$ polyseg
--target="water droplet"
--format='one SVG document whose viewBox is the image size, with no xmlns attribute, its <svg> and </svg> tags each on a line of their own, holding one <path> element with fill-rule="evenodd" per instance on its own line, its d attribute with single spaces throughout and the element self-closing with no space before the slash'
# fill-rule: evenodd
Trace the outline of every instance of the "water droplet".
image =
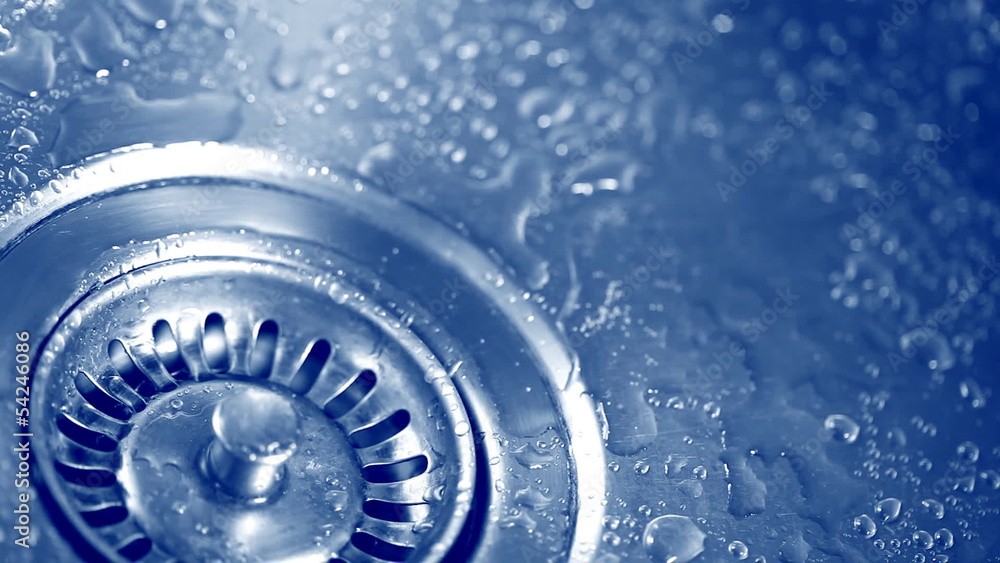
<svg viewBox="0 0 1000 563">
<path fill-rule="evenodd" d="M 19 187 L 24 188 L 29 184 L 29 179 L 27 175 L 19 168 L 16 166 L 12 166 L 8 174 L 9 178 Z"/>
<path fill-rule="evenodd" d="M 882 522 L 891 522 L 895 520 L 899 517 L 901 509 L 901 500 L 891 497 L 879 501 L 875 506 L 875 514 L 880 518 Z"/>
<path fill-rule="evenodd" d="M 976 381 L 970 378 L 967 378 L 960 383 L 960 393 L 963 398 L 968 400 L 973 408 L 983 408 L 986 404 L 986 396 Z"/>
<path fill-rule="evenodd" d="M 242 124 L 242 109 L 238 98 L 231 94 L 204 92 L 177 99 L 143 99 L 134 86 L 121 84 L 114 87 L 112 91 L 98 95 L 80 97 L 62 112 L 62 128 L 51 152 L 56 163 L 63 164 L 76 161 L 93 154 L 121 146 L 142 142 L 167 143 L 197 138 L 203 140 L 227 140 L 236 134 Z M 92 131 L 103 131 L 108 115 L 115 115 L 115 108 L 127 106 L 131 111 L 116 120 L 114 132 L 95 137 Z"/>
<path fill-rule="evenodd" d="M 712 27 L 720 33 L 730 33 L 734 28 L 734 22 L 731 16 L 723 14 L 717 14 L 712 20 Z"/>
<path fill-rule="evenodd" d="M 247 4 L 246 0 L 199 0 L 196 9 L 199 16 L 209 25 L 216 28 L 221 29 L 234 26 L 239 23 L 245 14 L 247 9 Z"/>
<path fill-rule="evenodd" d="M 845 415 L 839 414 L 834 414 L 827 417 L 824 422 L 824 428 L 829 431 L 835 439 L 851 444 L 855 442 L 859 436 L 860 428 L 858 424 L 853 420 Z"/>
<path fill-rule="evenodd" d="M 691 519 L 685 516 L 675 515 L 665 515 L 656 518 L 649 522 L 644 530 L 642 540 L 648 554 L 656 561 L 668 561 L 674 563 L 686 563 L 692 560 L 704 551 L 705 533 L 697 527 Z"/>
<path fill-rule="evenodd" d="M 38 145 L 39 141 L 36 135 L 32 130 L 23 126 L 14 127 L 7 145 L 9 147 L 13 147 L 17 148 L 24 147 L 33 147 Z"/>
<path fill-rule="evenodd" d="M 941 502 L 934 499 L 926 499 L 921 502 L 921 505 L 927 513 L 934 518 L 939 520 L 943 518 L 945 514 L 945 507 Z"/>
<path fill-rule="evenodd" d="M 920 530 L 913 533 L 912 538 L 915 545 L 919 548 L 927 550 L 932 548 L 934 544 L 934 539 L 928 531 Z"/>
<path fill-rule="evenodd" d="M 278 90 L 290 90 L 295 88 L 301 84 L 302 80 L 302 66 L 303 62 L 302 55 L 280 47 L 275 53 L 270 65 L 269 76 L 272 83 Z"/>
<path fill-rule="evenodd" d="M 980 450 L 976 444 L 967 441 L 958 446 L 957 451 L 959 457 L 963 464 L 975 464 L 979 458 Z"/>
<path fill-rule="evenodd" d="M 868 539 L 874 536 L 877 531 L 877 527 L 874 521 L 866 514 L 862 514 L 854 519 L 854 529 L 864 538 Z"/>
<path fill-rule="evenodd" d="M 738 560 L 742 560 L 747 559 L 749 554 L 747 546 L 742 542 L 737 540 L 730 543 L 728 547 L 729 553 Z"/>
<path fill-rule="evenodd" d="M 13 46 L 0 54 L 0 83 L 22 94 L 28 94 L 33 91 L 45 90 L 51 87 L 55 78 L 56 65 L 54 55 L 54 43 L 53 36 L 26 25 L 16 38 Z"/>
<path fill-rule="evenodd" d="M 994 470 L 986 470 L 980 474 L 980 478 L 984 480 L 987 486 L 994 490 L 1000 489 L 1000 473 Z"/>
<path fill-rule="evenodd" d="M 13 41 L 12 36 L 9 30 L 0 25 L 0 52 L 5 51 L 12 46 Z"/>
<path fill-rule="evenodd" d="M 98 72 L 98 76 L 106 76 L 110 73 L 107 69 L 120 65 L 124 59 L 135 59 L 139 56 L 138 52 L 126 43 L 120 30 L 110 15 L 98 5 L 93 4 L 90 11 L 72 33 L 70 37 L 70 41 L 80 57 L 81 62 L 85 68 Z"/>
<path fill-rule="evenodd" d="M 954 544 L 954 537 L 952 532 L 948 528 L 943 528 L 934 533 L 934 539 L 939 547 L 944 550 L 951 548 Z"/>
</svg>

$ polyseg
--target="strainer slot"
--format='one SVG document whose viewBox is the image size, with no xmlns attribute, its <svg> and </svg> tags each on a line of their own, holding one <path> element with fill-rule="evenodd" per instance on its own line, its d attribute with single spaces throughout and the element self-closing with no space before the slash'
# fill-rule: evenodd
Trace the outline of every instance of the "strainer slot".
<svg viewBox="0 0 1000 563">
<path fill-rule="evenodd" d="M 96 528 L 114 525 L 122 522 L 127 519 L 129 515 L 128 511 L 125 507 L 118 505 L 114 505 L 87 511 L 81 511 L 81 516 L 88 525 Z"/>
<path fill-rule="evenodd" d="M 425 455 L 422 454 L 408 458 L 388 463 L 380 463 L 370 464 L 362 467 L 362 475 L 365 480 L 371 483 L 396 483 L 411 479 L 425 473 L 429 466 L 429 460 Z"/>
<path fill-rule="evenodd" d="M 147 556 L 152 551 L 152 543 L 150 539 L 145 537 L 140 537 L 131 541 L 122 547 L 118 549 L 118 553 L 123 557 L 131 561 L 137 561 Z"/>
<path fill-rule="evenodd" d="M 64 480 L 83 487 L 96 488 L 111 487 L 117 483 L 117 479 L 114 473 L 104 468 L 98 467 L 81 467 L 72 465 L 55 460 L 54 464 L 57 471 Z"/>
<path fill-rule="evenodd" d="M 78 421 L 65 413 L 60 413 L 56 420 L 57 427 L 65 436 L 83 447 L 102 452 L 111 452 L 115 450 L 118 445 L 117 441 L 106 435 L 88 428 Z"/>
<path fill-rule="evenodd" d="M 170 325 L 166 320 L 161 319 L 154 322 L 153 329 L 154 348 L 156 355 L 169 374 L 177 378 L 189 378 L 190 374 L 181 354 L 178 342 Z"/>
<path fill-rule="evenodd" d="M 369 517 L 390 522 L 418 522 L 428 517 L 430 513 L 430 507 L 427 503 L 409 504 L 397 503 L 371 499 L 365 501 L 363 505 L 363 511 Z"/>
<path fill-rule="evenodd" d="M 327 401 L 323 408 L 324 412 L 332 418 L 339 418 L 346 414 L 366 398 L 375 386 L 377 382 L 377 376 L 372 370 L 364 370 L 357 375 L 342 391 Z"/>
<path fill-rule="evenodd" d="M 107 349 L 108 356 L 114 369 L 124 381 L 138 393 L 142 396 L 148 398 L 156 393 L 156 388 L 151 380 L 148 379 L 129 354 L 124 344 L 120 340 L 116 339 L 109 342 Z"/>
<path fill-rule="evenodd" d="M 210 371 L 217 374 L 229 372 L 230 367 L 228 345 L 225 332 L 225 321 L 219 313 L 210 313 L 205 319 L 202 343 L 205 360 Z"/>
<path fill-rule="evenodd" d="M 359 550 L 374 557 L 388 561 L 406 561 L 414 550 L 413 548 L 399 545 L 388 542 L 365 532 L 356 532 L 351 539 L 352 544 Z"/>
<path fill-rule="evenodd" d="M 133 413 L 123 402 L 115 398 L 91 376 L 83 371 L 79 371 L 75 377 L 74 382 L 79 393 L 91 406 L 108 416 L 123 421 L 127 421 Z"/>
<path fill-rule="evenodd" d="M 410 422 L 410 413 L 405 410 L 401 409 L 396 411 L 384 419 L 369 426 L 356 430 L 349 435 L 349 440 L 353 447 L 358 448 L 366 448 L 383 442 L 393 437 L 408 426 Z"/>
<path fill-rule="evenodd" d="M 278 323 L 272 320 L 265 320 L 257 326 L 253 345 L 251 350 L 249 364 L 249 373 L 250 377 L 267 378 L 271 375 L 275 359 L 275 355 L 278 347 L 279 327 Z"/>
<path fill-rule="evenodd" d="M 332 347 L 328 341 L 323 339 L 320 339 L 313 342 L 295 374 L 288 385 L 289 389 L 298 394 L 305 394 L 312 388 L 324 366 L 330 357 L 332 351 Z"/>
</svg>

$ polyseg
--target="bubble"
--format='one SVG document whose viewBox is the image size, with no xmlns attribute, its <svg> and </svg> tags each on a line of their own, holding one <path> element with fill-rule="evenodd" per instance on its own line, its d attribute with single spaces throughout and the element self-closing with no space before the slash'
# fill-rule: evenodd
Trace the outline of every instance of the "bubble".
<svg viewBox="0 0 1000 563">
<path fill-rule="evenodd" d="M 669 561 L 673 563 L 686 563 L 692 560 L 704 551 L 704 542 L 706 535 L 687 516 L 673 515 L 665 515 L 656 518 L 649 522 L 643 533 L 642 541 L 647 553 L 656 561 Z"/>
</svg>

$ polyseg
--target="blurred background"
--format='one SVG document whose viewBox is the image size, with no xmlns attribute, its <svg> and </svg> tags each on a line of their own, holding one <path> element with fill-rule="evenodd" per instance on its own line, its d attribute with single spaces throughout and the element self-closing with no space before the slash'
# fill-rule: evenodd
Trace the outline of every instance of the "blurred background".
<svg viewBox="0 0 1000 563">
<path fill-rule="evenodd" d="M 607 489 L 593 559 L 600 561 L 1000 561 L 1000 412 L 997 388 L 1000 203 L 997 199 L 999 5 L 977 0 L 818 1 L 395 0 L 49 0 L 4 2 L 0 11 L 0 134 L 7 142 L 0 167 L 0 228 L 10 228 L 89 156 L 140 143 L 217 142 L 271 150 L 305 169 L 329 167 L 407 203 L 455 228 L 495 260 L 562 334 L 576 358 L 602 431 Z M 504 525 L 544 535 L 544 524 L 527 514 Z M 10 525 L 3 525 L 3 551 L 23 558 Z M 567 560 L 568 552 L 532 552 L 536 560 Z"/>
</svg>

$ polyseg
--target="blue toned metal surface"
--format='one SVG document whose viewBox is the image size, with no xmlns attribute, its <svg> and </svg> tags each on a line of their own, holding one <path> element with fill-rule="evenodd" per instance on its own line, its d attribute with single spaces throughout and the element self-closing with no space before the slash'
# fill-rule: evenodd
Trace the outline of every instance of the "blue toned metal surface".
<svg viewBox="0 0 1000 563">
<path fill-rule="evenodd" d="M 1000 410 L 997 405 L 1000 204 L 996 163 L 998 6 L 975 0 L 820 1 L 392 0 L 18 0 L 0 2 L 0 138 L 6 142 L 0 174 L 0 555 L 11 561 L 105 559 L 556 561 L 955 562 L 1000 560 Z"/>
</svg>

